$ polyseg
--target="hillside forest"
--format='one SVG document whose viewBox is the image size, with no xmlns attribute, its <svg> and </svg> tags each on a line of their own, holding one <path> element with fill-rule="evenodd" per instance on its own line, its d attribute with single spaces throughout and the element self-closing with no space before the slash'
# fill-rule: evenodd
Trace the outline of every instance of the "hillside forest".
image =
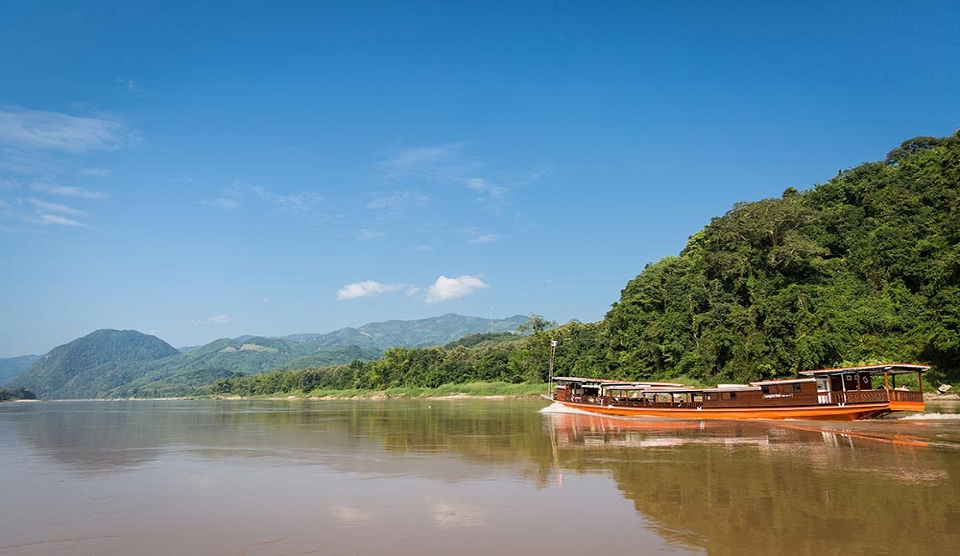
<svg viewBox="0 0 960 556">
<path fill-rule="evenodd" d="M 213 394 L 251 395 L 324 389 L 384 389 L 397 386 L 425 387 L 475 381 L 538 382 L 548 379 L 551 341 L 557 341 L 554 366 L 557 375 L 681 381 L 702 385 L 794 376 L 800 370 L 883 362 L 918 362 L 932 365 L 926 385 L 960 382 L 960 131 L 947 138 L 919 137 L 905 141 L 879 161 L 861 164 L 805 191 L 788 188 L 780 197 L 739 203 L 692 235 L 682 252 L 646 266 L 626 287 L 600 323 L 570 322 L 559 327 L 532 312 L 522 334 L 475 335 L 442 347 L 389 349 L 377 360 L 218 379 L 210 388 Z"/>
</svg>

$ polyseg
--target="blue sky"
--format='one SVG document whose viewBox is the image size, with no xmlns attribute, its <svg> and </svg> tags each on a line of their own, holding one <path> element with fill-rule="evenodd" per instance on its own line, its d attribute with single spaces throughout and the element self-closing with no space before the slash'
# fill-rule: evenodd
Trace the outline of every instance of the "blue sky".
<svg viewBox="0 0 960 556">
<path fill-rule="evenodd" d="M 181 347 L 244 334 L 277 336 L 449 313 L 498 318 L 534 312 L 559 322 L 601 320 L 626 283 L 650 263 L 680 252 L 689 236 L 739 202 L 779 196 L 786 187 L 808 189 L 847 168 L 876 159 L 912 136 L 947 136 L 960 127 L 960 5 L 956 2 L 271 2 L 12 1 L 0 7 L 0 358 L 43 352 L 100 328 L 137 329 Z"/>
</svg>

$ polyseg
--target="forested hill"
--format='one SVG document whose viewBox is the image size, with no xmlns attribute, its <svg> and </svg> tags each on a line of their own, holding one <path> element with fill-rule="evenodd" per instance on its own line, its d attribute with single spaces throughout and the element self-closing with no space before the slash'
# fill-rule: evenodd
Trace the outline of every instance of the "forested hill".
<svg viewBox="0 0 960 556">
<path fill-rule="evenodd" d="M 692 236 L 683 252 L 648 266 L 623 289 L 620 299 L 607 314 L 599 335 L 607 349 L 593 355 L 606 363 L 608 374 L 635 377 L 689 376 L 710 382 L 718 379 L 747 380 L 761 377 L 790 376 L 799 370 L 874 361 L 915 361 L 936 365 L 934 376 L 955 382 L 960 375 L 960 131 L 948 138 L 919 137 L 905 142 L 880 161 L 862 164 L 802 193 L 790 188 L 779 197 L 738 204 Z"/>
<path fill-rule="evenodd" d="M 83 337 L 53 349 L 8 384 L 10 388 L 25 387 L 30 389 L 42 398 L 73 398 L 96 397 L 115 384 L 130 380 L 137 375 L 137 364 L 178 355 L 179 351 L 157 337 L 130 330 L 98 330 Z"/>
</svg>

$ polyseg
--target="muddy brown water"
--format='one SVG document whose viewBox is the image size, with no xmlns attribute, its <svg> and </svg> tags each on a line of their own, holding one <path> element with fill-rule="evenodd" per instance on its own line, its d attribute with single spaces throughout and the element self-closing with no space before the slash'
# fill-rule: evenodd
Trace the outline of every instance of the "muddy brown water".
<svg viewBox="0 0 960 556">
<path fill-rule="evenodd" d="M 611 419 L 565 412 L 543 400 L 457 400 L 407 401 L 103 401 L 0 403 L 0 555 L 162 555 L 349 554 L 353 555 L 634 553 L 638 554 L 949 554 L 960 544 L 960 420 L 957 403 L 929 404 L 926 413 L 872 421 L 845 423 L 744 421 L 734 422 Z"/>
</svg>

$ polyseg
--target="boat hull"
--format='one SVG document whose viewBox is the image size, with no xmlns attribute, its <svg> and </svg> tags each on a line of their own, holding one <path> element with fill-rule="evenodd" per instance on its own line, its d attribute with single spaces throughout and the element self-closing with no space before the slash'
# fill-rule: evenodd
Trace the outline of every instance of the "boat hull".
<svg viewBox="0 0 960 556">
<path fill-rule="evenodd" d="M 922 401 L 890 401 L 889 403 L 891 411 L 923 412 L 925 407 L 924 402 Z"/>
<path fill-rule="evenodd" d="M 685 419 L 764 419 L 781 420 L 785 419 L 847 421 L 878 418 L 897 410 L 923 411 L 923 403 L 902 402 L 911 404 L 909 409 L 892 408 L 890 402 L 838 405 L 793 406 L 734 408 L 706 408 L 644 407 L 604 405 L 553 400 L 567 407 L 595 414 L 628 417 L 647 417 Z"/>
</svg>

